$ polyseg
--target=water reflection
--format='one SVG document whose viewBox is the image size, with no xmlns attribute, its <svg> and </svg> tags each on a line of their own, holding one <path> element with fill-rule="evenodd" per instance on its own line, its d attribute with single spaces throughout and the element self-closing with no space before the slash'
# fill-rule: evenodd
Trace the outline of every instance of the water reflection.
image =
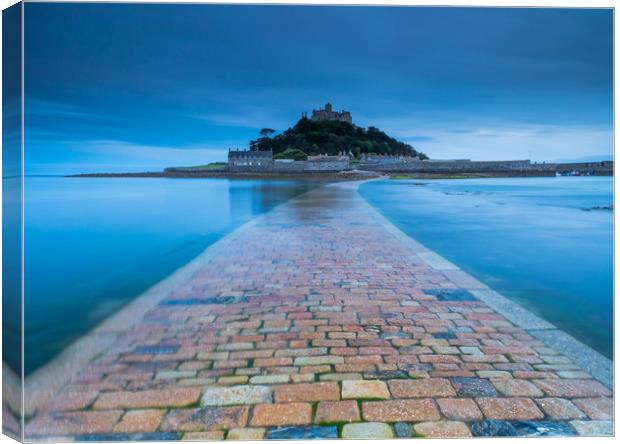
<svg viewBox="0 0 620 444">
<path fill-rule="evenodd" d="M 229 206 L 233 220 L 244 218 L 248 211 L 254 214 L 261 214 L 288 200 L 322 184 L 318 182 L 306 180 L 291 181 L 273 180 L 230 180 L 228 192 L 229 200 Z"/>
<path fill-rule="evenodd" d="M 294 223 L 320 222 L 322 220 L 327 220 L 338 216 L 339 212 L 346 211 L 354 205 L 351 202 L 351 192 L 340 187 L 331 187 L 327 186 L 316 190 L 310 195 L 301 200 L 297 200 L 293 201 L 282 210 L 287 212 L 287 219 Z"/>
<path fill-rule="evenodd" d="M 132 299 L 198 255 L 207 247 L 242 224 L 297 195 L 317 186 L 317 182 L 208 179 L 115 179 L 26 178 L 26 294 L 25 365 L 27 374 L 46 363 L 68 345 Z"/>
</svg>

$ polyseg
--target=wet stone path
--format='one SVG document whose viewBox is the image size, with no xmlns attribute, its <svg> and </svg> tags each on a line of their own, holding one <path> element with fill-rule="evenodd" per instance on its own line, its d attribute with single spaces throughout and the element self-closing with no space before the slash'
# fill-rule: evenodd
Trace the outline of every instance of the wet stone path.
<svg viewBox="0 0 620 444">
<path fill-rule="evenodd" d="M 115 344 L 87 365 L 26 423 L 26 439 L 137 440 L 178 440 L 356 438 L 586 435 L 612 434 L 612 392 L 561 354 L 549 348 L 479 300 L 462 284 L 473 281 L 471 277 L 443 272 L 422 259 L 429 251 L 418 253 L 387 228 L 384 220 L 358 195 L 356 182 L 322 187 L 293 200 L 233 233 L 226 248 L 131 326 Z"/>
</svg>

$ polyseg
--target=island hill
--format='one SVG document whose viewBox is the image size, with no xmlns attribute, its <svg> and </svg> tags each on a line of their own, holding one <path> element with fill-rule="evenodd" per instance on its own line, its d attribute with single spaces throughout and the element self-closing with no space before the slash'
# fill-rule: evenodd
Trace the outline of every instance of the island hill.
<svg viewBox="0 0 620 444">
<path fill-rule="evenodd" d="M 613 161 L 564 164 L 548 163 L 533 163 L 529 160 L 485 161 L 472 161 L 468 159 L 434 160 L 410 145 L 397 140 L 375 127 L 363 128 L 354 124 L 351 113 L 345 110 L 335 111 L 329 102 L 323 109 L 314 109 L 310 117 L 304 112 L 294 126 L 277 135 L 275 130 L 267 128 L 261 130 L 258 138 L 249 142 L 249 149 L 229 149 L 227 163 L 217 162 L 202 166 L 166 168 L 163 172 L 112 174 L 82 174 L 77 176 L 123 177 L 304 177 L 338 179 L 362 178 L 387 174 L 394 176 L 437 177 L 554 176 L 558 174 L 591 175 L 613 175 Z"/>
<path fill-rule="evenodd" d="M 310 118 L 305 112 L 294 126 L 277 135 L 275 130 L 267 128 L 260 130 L 260 137 L 249 142 L 249 149 L 237 149 L 229 150 L 227 163 L 215 163 L 201 167 L 179 168 L 167 168 L 166 173 L 189 173 L 206 170 L 242 174 L 300 174 L 341 173 L 352 172 L 358 164 L 374 155 L 378 158 L 407 159 L 423 160 L 429 158 L 410 145 L 397 140 L 375 127 L 364 128 L 354 124 L 349 110 L 334 111 L 331 104 L 327 103 L 324 108 L 313 110 Z"/>
<path fill-rule="evenodd" d="M 359 159 L 361 155 L 372 154 L 383 156 L 416 158 L 417 159 L 429 159 L 425 154 L 419 152 L 412 146 L 394 139 L 375 127 L 362 128 L 352 123 L 351 114 L 347 111 L 336 112 L 332 110 L 332 105 L 327 103 L 324 109 L 314 110 L 310 119 L 305 112 L 299 121 L 293 127 L 274 137 L 270 137 L 276 132 L 270 128 L 261 130 L 261 137 L 250 142 L 250 151 L 271 151 L 274 159 L 307 160 L 308 156 L 347 156 L 351 159 Z"/>
</svg>

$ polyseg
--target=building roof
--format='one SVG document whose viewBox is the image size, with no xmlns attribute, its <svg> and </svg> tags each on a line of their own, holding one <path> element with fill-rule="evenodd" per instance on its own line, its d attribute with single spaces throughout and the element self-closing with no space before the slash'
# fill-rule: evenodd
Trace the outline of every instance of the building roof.
<svg viewBox="0 0 620 444">
<path fill-rule="evenodd" d="M 341 156 L 333 155 L 335 156 L 327 155 L 319 155 L 315 156 L 308 156 L 308 161 L 319 162 L 327 162 L 340 161 L 349 160 L 349 156 Z"/>
<path fill-rule="evenodd" d="M 271 150 L 260 151 L 244 150 L 229 150 L 228 156 L 229 158 L 233 157 L 250 158 L 272 158 L 273 155 Z"/>
</svg>

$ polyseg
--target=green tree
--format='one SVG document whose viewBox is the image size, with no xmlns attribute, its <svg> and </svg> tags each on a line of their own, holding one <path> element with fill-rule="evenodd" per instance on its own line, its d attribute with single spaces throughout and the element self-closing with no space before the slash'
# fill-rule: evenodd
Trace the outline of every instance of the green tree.
<svg viewBox="0 0 620 444">
<path fill-rule="evenodd" d="M 275 155 L 273 159 L 292 159 L 298 161 L 307 160 L 308 155 L 303 151 L 299 149 L 295 148 L 289 148 L 284 151 Z"/>
<path fill-rule="evenodd" d="M 275 130 L 268 128 L 264 128 L 260 130 L 260 135 L 266 138 L 268 138 L 275 133 Z"/>
</svg>

